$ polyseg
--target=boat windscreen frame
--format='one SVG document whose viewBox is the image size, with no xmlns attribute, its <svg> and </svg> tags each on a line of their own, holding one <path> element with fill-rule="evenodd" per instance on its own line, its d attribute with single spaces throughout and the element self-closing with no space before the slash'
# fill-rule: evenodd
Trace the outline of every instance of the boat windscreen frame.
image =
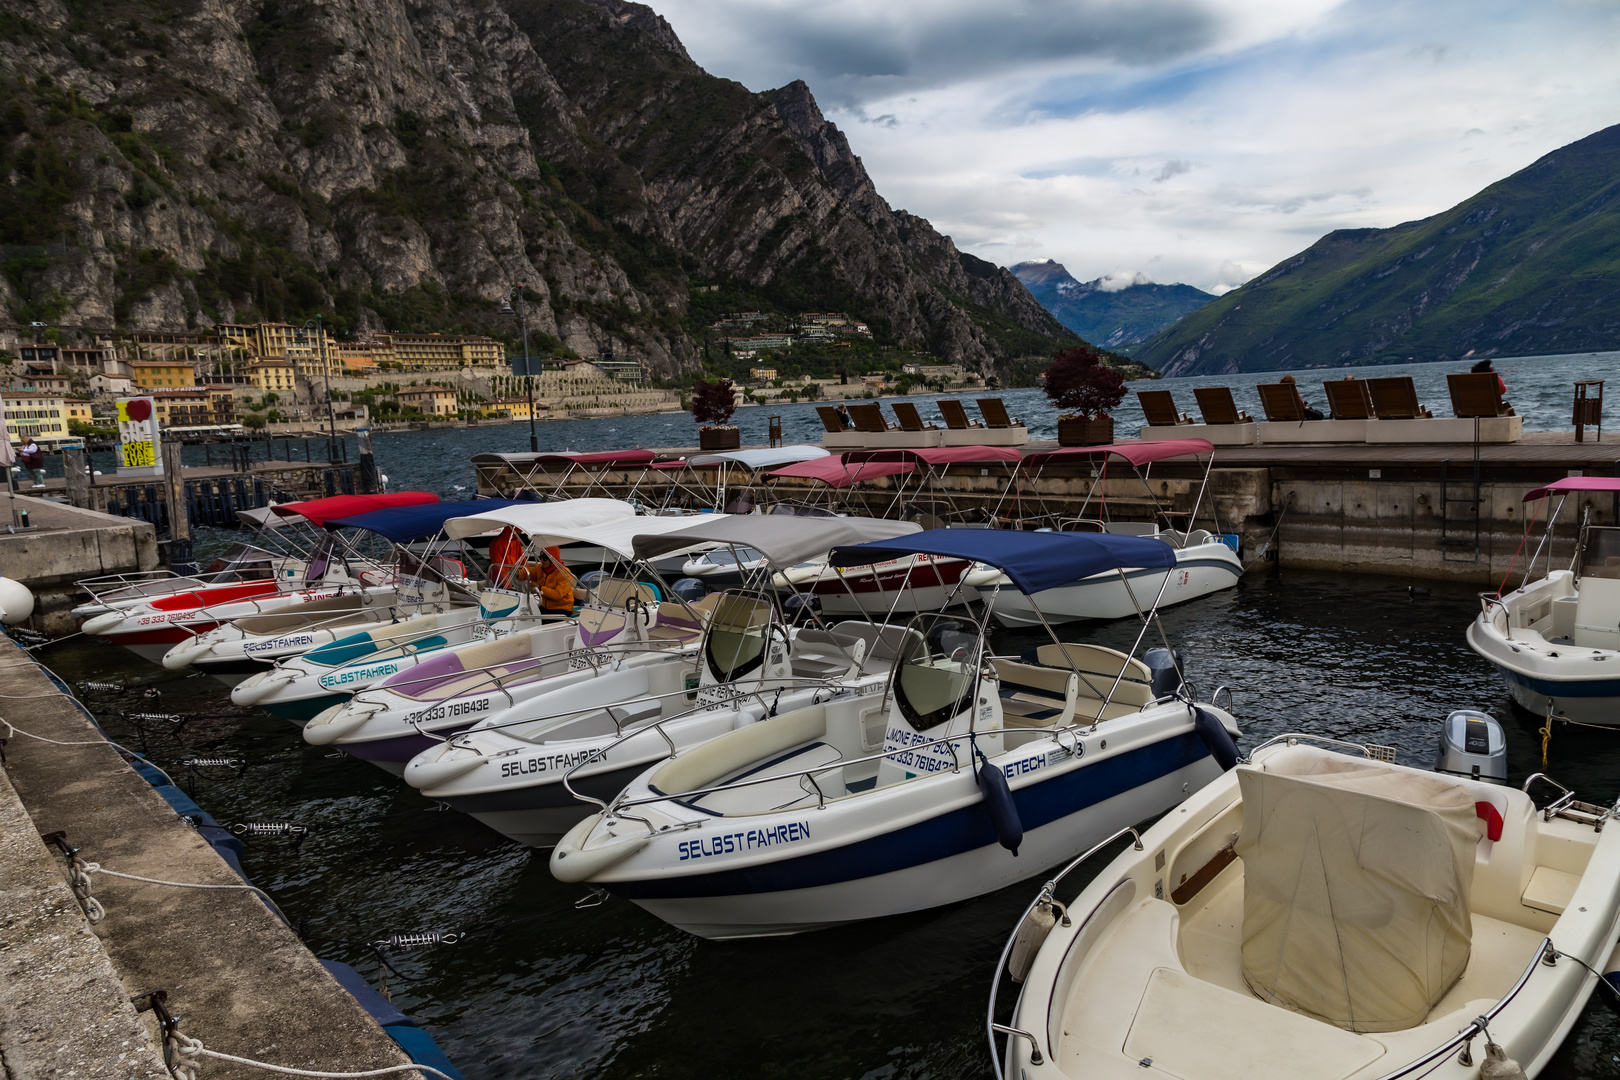
<svg viewBox="0 0 1620 1080">
<path fill-rule="evenodd" d="M 966 709 L 969 714 L 969 732 L 976 730 L 978 717 L 975 700 L 983 678 L 986 649 L 985 626 L 971 615 L 940 611 L 919 613 L 905 623 L 902 641 L 886 681 L 881 707 L 886 713 L 891 698 L 913 730 L 923 734 L 961 714 Z M 971 628 L 973 642 L 969 656 L 961 662 L 967 676 L 966 689 L 952 700 L 924 713 L 906 691 L 903 676 L 907 669 L 915 667 L 913 651 L 920 640 L 926 659 L 932 659 L 932 629 L 941 621 Z M 941 658 L 956 663 L 955 656 L 963 647 L 959 646 Z"/>
<path fill-rule="evenodd" d="M 700 648 L 704 665 L 721 685 L 731 683 L 751 674 L 762 666 L 769 651 L 771 636 L 775 633 L 786 634 L 772 593 L 762 589 L 722 590 L 706 624 Z M 728 600 L 734 605 L 745 603 L 764 605 L 765 621 L 735 629 L 721 627 L 722 614 L 728 608 Z M 731 662 L 722 668 L 722 661 L 715 655 L 716 637 L 718 633 L 735 634 L 739 640 Z M 758 651 L 742 659 L 743 646 L 758 625 Z"/>
</svg>

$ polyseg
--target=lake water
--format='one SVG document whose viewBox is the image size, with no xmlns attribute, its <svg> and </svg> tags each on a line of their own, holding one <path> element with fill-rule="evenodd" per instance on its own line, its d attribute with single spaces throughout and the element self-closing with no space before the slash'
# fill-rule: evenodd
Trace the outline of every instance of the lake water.
<svg viewBox="0 0 1620 1080">
<path fill-rule="evenodd" d="M 610 1078 L 981 1078 L 989 1075 L 982 1025 L 989 975 L 1013 922 L 1040 885 L 1038 877 L 978 899 L 940 909 L 788 938 L 714 944 L 688 937 L 621 900 L 574 911 L 583 890 L 551 879 L 546 854 L 521 847 L 453 812 L 437 813 L 409 787 L 364 763 L 308 747 L 286 721 L 229 706 L 227 690 L 208 678 L 176 678 L 116 647 L 67 642 L 43 658 L 69 681 L 159 680 L 161 704 L 88 695 L 112 735 L 138 746 L 141 736 L 117 716 L 123 709 L 154 708 L 197 716 L 173 734 L 150 738 L 151 756 L 166 766 L 188 754 L 282 760 L 195 783 L 198 802 L 222 821 L 279 819 L 341 826 L 312 836 L 298 849 L 276 841 L 250 841 L 245 867 L 294 919 L 306 918 L 317 955 L 348 961 L 374 979 L 379 965 L 359 942 L 404 932 L 500 930 L 395 959 L 394 1000 L 431 1030 L 470 1080 L 597 1077 Z M 1204 695 L 1230 686 L 1247 747 L 1279 732 L 1303 731 L 1397 746 L 1403 763 L 1429 767 L 1439 718 L 1458 707 L 1484 707 L 1506 721 L 1512 783 L 1541 768 L 1537 720 L 1515 712 L 1492 672 L 1463 644 L 1462 631 L 1477 608 L 1472 589 L 1438 586 L 1414 599 L 1403 581 L 1289 572 L 1251 577 L 1236 588 L 1168 611 L 1163 621 Z M 1620 734 L 1567 727 L 1553 738 L 1548 772 L 1589 800 L 1608 804 L 1620 790 Z M 1545 1076 L 1620 1077 L 1620 1026 L 1594 998 Z M 1135 630 L 1124 623 L 1067 629 L 1064 637 L 1128 649 Z M 998 649 L 1016 652 L 1043 639 L 1039 632 L 1001 634 Z"/>
</svg>

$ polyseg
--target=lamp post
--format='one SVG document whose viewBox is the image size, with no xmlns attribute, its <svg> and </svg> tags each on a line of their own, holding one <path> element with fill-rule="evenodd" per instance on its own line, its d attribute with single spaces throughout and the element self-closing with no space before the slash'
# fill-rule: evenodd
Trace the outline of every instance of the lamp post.
<svg viewBox="0 0 1620 1080">
<path fill-rule="evenodd" d="M 328 462 L 335 461 L 336 435 L 335 430 L 335 415 L 332 403 L 330 387 L 330 368 L 322 322 L 323 317 L 318 315 L 304 323 L 304 330 L 308 331 L 313 328 L 320 352 L 329 424 Z"/>
<path fill-rule="evenodd" d="M 526 319 L 526 302 L 523 294 L 525 286 L 522 282 L 512 287 L 508 294 L 503 298 L 500 314 L 509 316 L 516 315 L 519 319 L 522 330 L 523 352 L 523 367 L 530 432 L 531 452 L 538 453 L 538 442 L 535 424 L 534 407 Z M 518 302 L 514 310 L 513 299 Z"/>
</svg>

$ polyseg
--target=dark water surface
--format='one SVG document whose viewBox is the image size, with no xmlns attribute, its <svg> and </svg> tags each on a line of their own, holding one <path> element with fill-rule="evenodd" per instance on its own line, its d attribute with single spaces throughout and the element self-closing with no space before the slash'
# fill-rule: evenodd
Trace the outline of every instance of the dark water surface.
<svg viewBox="0 0 1620 1080">
<path fill-rule="evenodd" d="M 46 650 L 44 659 L 69 681 L 152 680 L 163 696 L 86 694 L 114 737 L 142 741 L 120 711 L 159 710 L 192 716 L 177 730 L 147 735 L 151 756 L 164 767 L 193 752 L 277 761 L 195 779 L 197 801 L 223 822 L 274 819 L 338 826 L 311 836 L 297 850 L 281 840 L 250 841 L 245 867 L 294 919 L 307 919 L 316 953 L 352 963 L 374 981 L 379 965 L 359 942 L 412 931 L 472 931 L 463 942 L 397 956 L 393 999 L 432 1031 L 469 1080 L 515 1077 L 977 1078 L 989 1075 L 982 1022 L 990 971 L 1015 918 L 1038 888 L 1039 878 L 951 907 L 788 938 L 713 944 L 686 936 L 621 900 L 575 911 L 582 889 L 552 880 L 545 855 L 514 844 L 455 812 L 433 812 L 416 792 L 372 766 L 305 745 L 294 726 L 263 713 L 232 708 L 225 687 L 205 677 L 178 678 L 115 647 L 72 642 Z M 1541 767 L 1538 721 L 1513 712 L 1493 673 L 1464 646 L 1462 631 L 1477 607 L 1471 590 L 1434 585 L 1414 599 L 1403 580 L 1292 573 L 1252 577 L 1233 590 L 1170 610 L 1163 620 L 1205 699 L 1220 684 L 1232 689 L 1246 747 L 1291 729 L 1395 745 L 1404 763 L 1428 767 L 1439 720 L 1453 707 L 1484 707 L 1506 721 L 1513 783 Z M 1590 801 L 1611 803 L 1620 787 L 1620 734 L 1561 727 L 1552 742 L 1548 772 Z M 1595 998 L 1545 1076 L 1620 1077 L 1620 1028 Z M 1136 628 L 1124 622 L 1065 631 L 1064 636 L 1128 649 Z M 1040 632 L 999 634 L 998 651 L 1016 651 L 1045 639 Z"/>
</svg>

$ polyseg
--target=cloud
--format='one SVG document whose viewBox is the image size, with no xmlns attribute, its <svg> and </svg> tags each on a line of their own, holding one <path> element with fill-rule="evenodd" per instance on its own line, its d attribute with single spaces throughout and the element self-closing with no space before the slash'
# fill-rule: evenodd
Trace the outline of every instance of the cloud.
<svg viewBox="0 0 1620 1080">
<path fill-rule="evenodd" d="M 1241 265 L 1230 260 L 1226 260 L 1221 263 L 1216 275 L 1216 281 L 1214 286 L 1211 290 L 1217 295 L 1221 295 L 1242 285 L 1248 278 Z"/>
<path fill-rule="evenodd" d="M 1159 172 L 1153 179 L 1155 183 L 1162 183 L 1171 178 L 1192 171 L 1192 162 L 1185 160 L 1171 160 L 1165 162 Z"/>
<path fill-rule="evenodd" d="M 1120 292 L 1132 286 L 1152 284 L 1152 279 L 1140 271 L 1114 271 L 1098 280 L 1097 287 L 1100 291 L 1108 293 Z"/>
</svg>

